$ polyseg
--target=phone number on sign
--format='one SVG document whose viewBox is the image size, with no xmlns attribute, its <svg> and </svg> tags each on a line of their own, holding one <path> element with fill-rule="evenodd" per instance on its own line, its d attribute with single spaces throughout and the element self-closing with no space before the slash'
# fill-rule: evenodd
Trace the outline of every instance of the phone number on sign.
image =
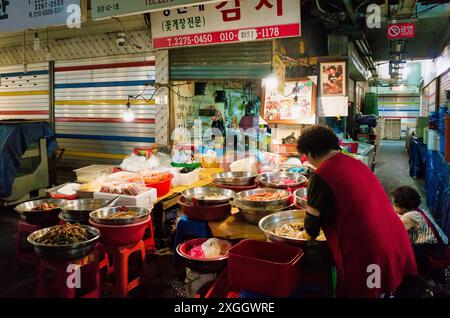
<svg viewBox="0 0 450 318">
<path fill-rule="evenodd" d="M 197 45 L 221 42 L 248 41 L 259 39 L 268 38 L 278 37 L 280 34 L 278 27 L 269 27 L 271 28 L 252 29 L 248 29 L 236 31 L 226 31 L 213 34 L 191 35 L 167 38 L 167 43 L 169 47 Z"/>
</svg>

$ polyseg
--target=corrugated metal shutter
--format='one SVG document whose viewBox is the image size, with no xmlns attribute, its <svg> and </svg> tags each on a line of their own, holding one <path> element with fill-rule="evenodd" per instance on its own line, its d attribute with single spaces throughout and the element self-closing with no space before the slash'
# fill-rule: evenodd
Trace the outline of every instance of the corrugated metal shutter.
<svg viewBox="0 0 450 318">
<path fill-rule="evenodd" d="M 49 84 L 48 63 L 28 64 L 25 73 L 23 65 L 17 65 L 0 67 L 0 120 L 5 119 L 44 119 L 48 120 L 49 116 Z"/>
<path fill-rule="evenodd" d="M 436 111 L 436 84 L 437 82 L 435 78 L 428 86 L 427 85 L 428 89 L 426 97 L 428 100 L 428 113 Z"/>
<path fill-rule="evenodd" d="M 66 149 L 65 158 L 83 157 L 92 158 L 97 162 L 102 161 L 118 161 L 128 154 L 132 152 L 134 147 L 147 147 L 155 143 L 155 103 L 154 99 L 148 103 L 142 99 L 131 100 L 131 108 L 135 114 L 135 120 L 129 124 L 122 119 L 128 96 L 141 94 L 148 99 L 152 96 L 154 89 L 151 85 L 155 83 L 155 56 L 151 55 L 139 55 L 63 61 L 55 63 L 55 124 L 59 144 Z"/>
<path fill-rule="evenodd" d="M 421 100 L 421 108 L 422 106 L 421 112 L 421 116 L 428 116 L 429 114 L 429 100 L 428 96 L 429 92 L 429 86 L 427 86 L 422 89 Z"/>
<path fill-rule="evenodd" d="M 448 70 L 448 71 L 440 76 L 439 86 L 440 84 L 439 91 L 439 106 L 445 106 L 447 102 L 447 100 L 445 92 L 446 90 L 450 90 L 450 70 Z"/>
<path fill-rule="evenodd" d="M 176 49 L 170 50 L 170 80 L 176 80 L 201 79 L 238 79 L 253 80 L 267 76 L 270 72 L 272 53 L 272 47 L 271 42 L 253 42 L 234 44 L 203 47 Z"/>
<path fill-rule="evenodd" d="M 419 115 L 420 111 L 420 96 L 413 95 L 407 96 L 388 96 L 378 95 L 378 105 L 379 115 L 382 117 L 391 119 L 393 118 L 397 118 L 401 119 L 401 126 L 402 132 L 406 132 L 406 127 L 415 127 L 416 119 Z"/>
</svg>

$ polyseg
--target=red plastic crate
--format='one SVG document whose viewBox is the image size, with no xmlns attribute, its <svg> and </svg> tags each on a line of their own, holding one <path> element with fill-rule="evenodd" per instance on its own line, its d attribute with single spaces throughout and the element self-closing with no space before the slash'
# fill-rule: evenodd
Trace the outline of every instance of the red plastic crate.
<svg viewBox="0 0 450 318">
<path fill-rule="evenodd" d="M 246 290 L 273 297 L 287 297 L 292 294 L 298 286 L 301 268 L 299 264 L 304 253 L 302 249 L 298 247 L 282 244 L 270 242 L 251 240 L 244 240 L 231 248 L 228 253 L 228 272 L 230 285 L 235 289 Z"/>
</svg>

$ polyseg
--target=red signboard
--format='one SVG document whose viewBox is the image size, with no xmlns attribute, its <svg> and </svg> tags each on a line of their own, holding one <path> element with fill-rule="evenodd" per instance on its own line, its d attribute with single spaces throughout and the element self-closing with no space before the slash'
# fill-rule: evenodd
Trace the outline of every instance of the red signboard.
<svg viewBox="0 0 450 318">
<path fill-rule="evenodd" d="M 414 38 L 415 36 L 415 24 L 411 22 L 406 22 L 404 23 L 396 23 L 388 24 L 387 29 L 387 38 L 390 39 L 395 39 Z"/>
<path fill-rule="evenodd" d="M 225 43 L 253 41 L 297 36 L 301 36 L 300 15 L 300 1 L 286 0 L 235 0 L 168 10 L 151 13 L 153 48 L 162 48 L 207 45 L 218 43 Z"/>
</svg>

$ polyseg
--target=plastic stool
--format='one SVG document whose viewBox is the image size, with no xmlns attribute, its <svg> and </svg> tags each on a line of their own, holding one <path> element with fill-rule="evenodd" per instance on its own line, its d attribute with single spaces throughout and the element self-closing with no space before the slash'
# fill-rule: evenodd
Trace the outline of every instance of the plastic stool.
<svg viewBox="0 0 450 318">
<path fill-rule="evenodd" d="M 113 259 L 113 266 L 112 270 L 114 274 L 114 282 L 113 284 L 106 282 L 101 285 L 107 290 L 112 290 L 115 297 L 128 297 L 129 292 L 141 284 L 145 280 L 146 264 L 145 260 L 146 254 L 145 244 L 143 240 L 138 241 L 140 242 L 130 244 L 125 246 L 113 246 L 100 243 L 98 247 L 100 253 L 105 254 L 106 260 L 111 255 Z M 131 281 L 129 281 L 129 256 L 137 252 L 141 253 L 142 270 L 139 276 Z"/>
<path fill-rule="evenodd" d="M 147 226 L 146 232 L 143 239 L 145 246 L 146 254 L 154 254 L 156 248 L 155 245 L 155 240 L 153 227 L 152 218 L 150 218 L 150 219 Z"/>
<path fill-rule="evenodd" d="M 56 289 L 57 297 L 66 298 L 77 298 L 77 288 L 71 288 L 67 286 L 67 281 L 70 275 L 74 275 L 71 272 L 67 273 L 68 266 L 74 264 L 80 266 L 80 287 L 87 290 L 80 298 L 100 298 L 100 280 L 98 258 L 97 251 L 93 251 L 92 253 L 78 260 L 66 261 L 61 261 L 40 259 L 37 269 L 37 297 L 47 297 L 49 293 L 53 288 L 45 276 L 46 271 L 54 272 L 56 276 Z"/>
<path fill-rule="evenodd" d="M 40 227 L 36 225 L 30 224 L 20 219 L 17 224 L 16 248 L 15 257 L 16 267 L 19 262 L 30 263 L 33 265 L 37 266 L 39 262 L 39 259 L 34 252 L 32 246 L 28 243 L 27 239 L 28 235 L 29 235 L 35 231 L 40 229 Z"/>
</svg>

